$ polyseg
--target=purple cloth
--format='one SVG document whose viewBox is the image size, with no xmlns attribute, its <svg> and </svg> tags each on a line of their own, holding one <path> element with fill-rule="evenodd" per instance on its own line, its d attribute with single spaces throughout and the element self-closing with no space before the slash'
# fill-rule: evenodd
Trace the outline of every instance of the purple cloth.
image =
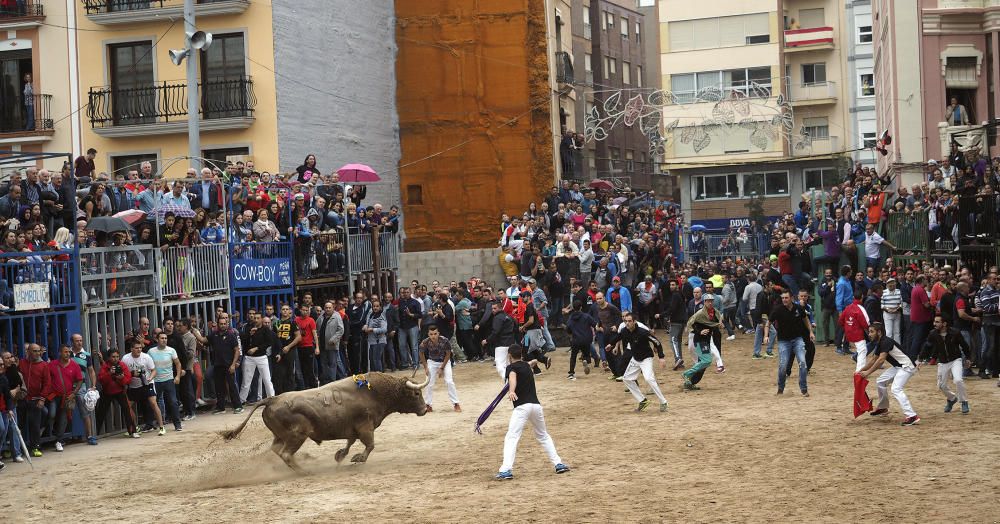
<svg viewBox="0 0 1000 524">
<path fill-rule="evenodd" d="M 481 427 L 490 416 L 497 406 L 503 399 L 505 395 L 509 392 L 509 383 L 505 383 L 501 391 L 497 396 L 478 418 L 474 430 L 477 434 L 482 434 Z"/>
<path fill-rule="evenodd" d="M 834 230 L 835 231 L 822 231 L 818 233 L 823 238 L 824 256 L 828 258 L 839 258 L 841 254 L 841 245 L 839 239 L 838 231 Z"/>
</svg>

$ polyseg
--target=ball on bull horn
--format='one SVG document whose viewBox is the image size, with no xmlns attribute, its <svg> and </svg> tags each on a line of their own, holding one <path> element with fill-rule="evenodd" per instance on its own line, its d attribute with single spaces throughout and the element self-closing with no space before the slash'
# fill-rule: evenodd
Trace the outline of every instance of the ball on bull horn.
<svg viewBox="0 0 1000 524">
<path fill-rule="evenodd" d="M 418 390 L 422 389 L 428 385 L 429 381 L 429 377 L 426 377 L 422 383 L 418 384 L 410 381 L 409 379 L 405 380 L 405 385 L 409 388 Z"/>
</svg>

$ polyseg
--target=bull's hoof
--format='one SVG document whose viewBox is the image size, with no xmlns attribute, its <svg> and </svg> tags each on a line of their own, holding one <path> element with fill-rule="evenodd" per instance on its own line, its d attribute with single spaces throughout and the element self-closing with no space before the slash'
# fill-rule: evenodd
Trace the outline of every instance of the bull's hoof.
<svg viewBox="0 0 1000 524">
<path fill-rule="evenodd" d="M 356 463 L 362 463 L 366 462 L 366 458 L 364 454 L 362 453 L 358 453 L 351 458 L 351 462 Z"/>
<path fill-rule="evenodd" d="M 339 449 L 335 454 L 335 460 L 339 463 L 343 461 L 343 460 L 346 456 L 349 450 L 345 449 Z"/>
</svg>

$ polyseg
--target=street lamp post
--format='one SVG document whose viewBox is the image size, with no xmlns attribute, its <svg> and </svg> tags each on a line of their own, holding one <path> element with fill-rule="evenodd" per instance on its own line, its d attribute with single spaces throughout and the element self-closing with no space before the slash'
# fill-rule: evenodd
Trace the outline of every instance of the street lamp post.
<svg viewBox="0 0 1000 524">
<path fill-rule="evenodd" d="M 186 39 L 186 48 L 181 50 L 169 50 L 170 57 L 175 65 L 180 65 L 187 57 L 186 72 L 186 78 L 188 97 L 188 123 L 189 159 L 191 163 L 191 167 L 197 170 L 201 168 L 200 153 L 200 116 L 199 89 L 197 63 L 194 56 L 196 51 L 208 49 L 212 41 L 212 34 L 197 30 L 195 24 L 195 0 L 185 0 L 183 13 Z"/>
</svg>

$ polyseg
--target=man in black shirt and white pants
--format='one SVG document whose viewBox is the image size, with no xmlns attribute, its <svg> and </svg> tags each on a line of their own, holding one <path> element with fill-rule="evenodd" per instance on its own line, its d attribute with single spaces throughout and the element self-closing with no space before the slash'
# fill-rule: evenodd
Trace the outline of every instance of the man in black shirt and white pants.
<svg viewBox="0 0 1000 524">
<path fill-rule="evenodd" d="M 864 378 L 868 377 L 886 363 L 891 364 L 876 380 L 878 399 L 877 409 L 869 414 L 873 416 L 887 416 L 889 403 L 887 392 L 889 382 L 892 382 L 891 390 L 906 418 L 902 421 L 902 426 L 910 426 L 919 423 L 920 419 L 910 403 L 906 394 L 903 389 L 908 380 L 916 373 L 917 369 L 913 362 L 894 340 L 885 336 L 884 326 L 877 322 L 869 326 L 870 347 L 875 358 L 869 358 L 869 364 L 858 373 Z"/>
<path fill-rule="evenodd" d="M 499 480 L 509 480 L 514 478 L 512 472 L 518 443 L 525 424 L 530 421 L 534 429 L 536 437 L 555 467 L 555 473 L 563 473 L 569 471 L 569 467 L 562 463 L 551 438 L 547 432 L 542 408 L 537 397 L 532 367 L 536 362 L 529 363 L 522 360 L 524 348 L 518 345 L 511 345 L 508 352 L 513 362 L 505 368 L 509 388 L 508 397 L 513 403 L 513 410 L 504 443 L 503 462 L 495 478 Z"/>
<path fill-rule="evenodd" d="M 619 340 L 614 350 L 615 354 L 620 354 L 623 348 L 630 349 L 632 356 L 622 377 L 629 391 L 639 403 L 635 411 L 644 411 L 650 402 L 641 392 L 637 384 L 637 378 L 641 371 L 645 380 L 659 400 L 661 413 L 667 411 L 667 402 L 656 381 L 653 363 L 653 352 L 650 346 L 649 331 L 637 325 L 637 321 L 631 312 L 624 313 L 625 329 L 619 330 Z M 666 364 L 661 346 L 656 347 L 661 368 L 665 368 Z"/>
</svg>

